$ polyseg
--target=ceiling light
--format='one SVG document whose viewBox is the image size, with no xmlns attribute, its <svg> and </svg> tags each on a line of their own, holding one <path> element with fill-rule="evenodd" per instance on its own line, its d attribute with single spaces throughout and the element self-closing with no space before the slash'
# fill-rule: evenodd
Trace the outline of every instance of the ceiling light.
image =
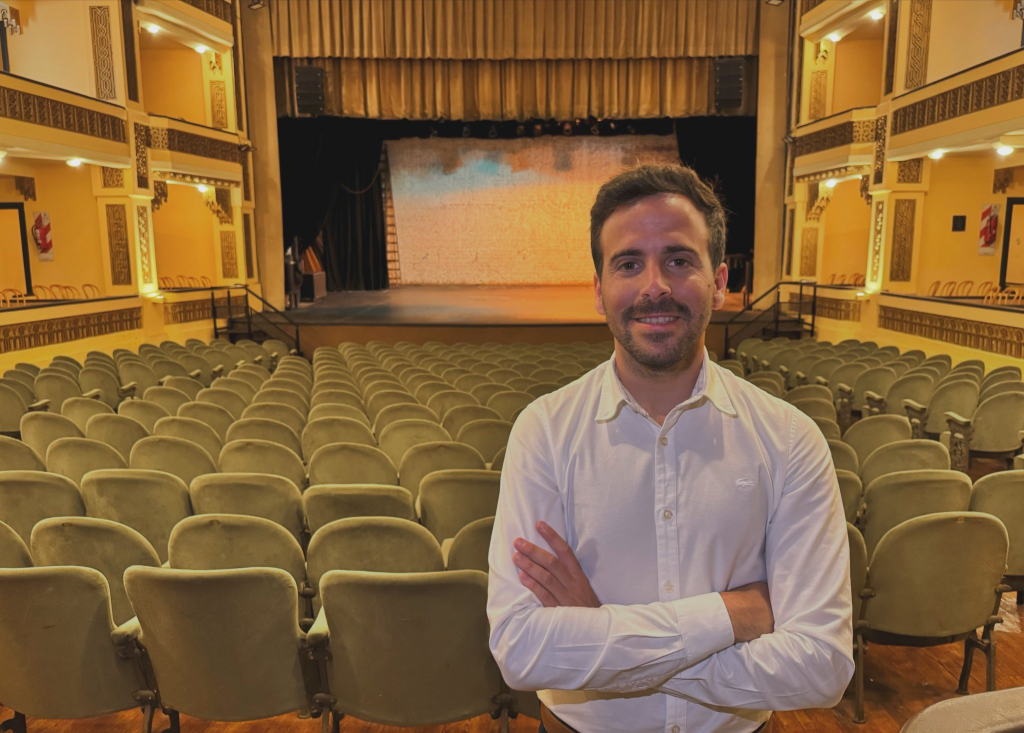
<svg viewBox="0 0 1024 733">
<path fill-rule="evenodd" d="M 861 297 L 865 296 L 865 292 L 861 291 L 856 293 L 857 297 Z"/>
<path fill-rule="evenodd" d="M 884 17 L 885 13 L 884 9 L 879 8 L 870 12 L 869 17 L 873 20 L 877 21 L 880 20 Z"/>
<path fill-rule="evenodd" d="M 7 151 L 3 150 L 0 150 L 0 160 L 3 160 L 4 156 L 5 158 L 7 154 Z"/>
<path fill-rule="evenodd" d="M 998 147 L 996 152 L 1001 156 L 1007 156 L 1013 153 L 1014 149 L 1009 146 L 1005 145 Z"/>
<path fill-rule="evenodd" d="M 832 33 L 828 35 L 828 40 L 834 43 L 838 43 L 843 37 L 838 33 Z"/>
<path fill-rule="evenodd" d="M 834 188 L 837 184 L 837 180 L 834 178 L 830 178 L 825 181 L 825 186 L 830 189 Z"/>
<path fill-rule="evenodd" d="M 940 150 L 935 150 L 929 153 L 928 157 L 933 160 L 938 160 L 942 158 L 944 154 L 944 150 L 938 149 Z"/>
<path fill-rule="evenodd" d="M 265 0 L 250 0 L 248 5 L 249 9 L 253 10 L 257 10 L 263 8 L 265 4 Z"/>
<path fill-rule="evenodd" d="M 74 167 L 80 167 L 83 162 L 83 160 L 79 158 L 71 158 L 66 161 L 67 165 Z"/>
<path fill-rule="evenodd" d="M 196 52 L 200 53 L 201 54 L 205 53 L 208 49 L 205 45 L 199 45 L 195 47 Z"/>
<path fill-rule="evenodd" d="M 207 186 L 201 184 L 197 186 L 197 190 L 201 193 L 205 193 L 209 190 Z"/>
<path fill-rule="evenodd" d="M 160 32 L 160 27 L 151 23 L 146 26 L 147 31 L 152 34 L 156 34 Z"/>
<path fill-rule="evenodd" d="M 783 4 L 784 0 L 765 0 L 766 4 L 770 6 L 779 6 Z"/>
</svg>

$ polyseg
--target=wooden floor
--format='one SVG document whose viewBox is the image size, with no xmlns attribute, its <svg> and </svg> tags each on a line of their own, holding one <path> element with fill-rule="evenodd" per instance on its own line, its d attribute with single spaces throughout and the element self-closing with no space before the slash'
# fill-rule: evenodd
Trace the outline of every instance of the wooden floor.
<svg viewBox="0 0 1024 733">
<path fill-rule="evenodd" d="M 927 648 L 886 647 L 871 645 L 866 652 L 866 725 L 852 723 L 852 690 L 833 710 L 811 710 L 776 714 L 776 733 L 897 733 L 911 715 L 933 703 L 954 697 L 962 661 L 962 644 Z M 995 634 L 997 646 L 997 689 L 1006 689 L 1024 685 L 1024 635 L 1021 630 L 1024 611 L 1019 611 L 1012 593 L 1003 598 L 1002 615 L 1004 620 Z M 181 716 L 181 728 L 184 733 L 319 733 L 320 720 L 300 720 L 290 715 L 251 723 L 213 723 Z M 99 718 L 79 721 L 28 720 L 29 733 L 138 733 L 142 716 L 137 710 Z M 486 715 L 471 720 L 453 724 L 412 729 L 373 725 L 347 717 L 341 722 L 344 733 L 494 733 L 499 726 Z M 971 693 L 984 691 L 984 658 L 976 653 L 970 685 Z M 518 733 L 535 733 L 538 722 L 522 716 L 512 722 L 511 731 Z M 154 732 L 166 729 L 166 718 L 159 716 Z M 10 717 L 10 711 L 0 706 L 0 721 Z M 922 600 L 922 613 L 927 613 L 927 598 Z"/>
</svg>

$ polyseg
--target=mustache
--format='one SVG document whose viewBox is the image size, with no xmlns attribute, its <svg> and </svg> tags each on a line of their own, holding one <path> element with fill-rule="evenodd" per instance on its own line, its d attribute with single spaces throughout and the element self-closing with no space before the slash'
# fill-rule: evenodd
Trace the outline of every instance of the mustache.
<svg viewBox="0 0 1024 733">
<path fill-rule="evenodd" d="M 648 301 L 643 301 L 628 308 L 623 312 L 623 317 L 629 319 L 634 319 L 649 316 L 655 314 L 663 314 L 678 315 L 687 319 L 691 318 L 693 312 L 684 304 L 669 299 L 656 302 Z"/>
</svg>

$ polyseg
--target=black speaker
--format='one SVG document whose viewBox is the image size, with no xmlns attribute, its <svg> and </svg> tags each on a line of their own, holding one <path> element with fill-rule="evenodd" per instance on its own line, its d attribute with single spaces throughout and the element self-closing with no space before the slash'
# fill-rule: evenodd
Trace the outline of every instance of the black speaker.
<svg viewBox="0 0 1024 733">
<path fill-rule="evenodd" d="M 318 115 L 324 113 L 324 76 L 323 69 L 315 66 L 295 66 L 294 70 L 295 91 L 297 111 L 299 115 Z"/>
<path fill-rule="evenodd" d="M 714 59 L 714 84 L 715 112 L 724 112 L 741 108 L 743 104 L 743 98 L 745 78 L 744 57 L 738 56 L 722 57 Z"/>
</svg>

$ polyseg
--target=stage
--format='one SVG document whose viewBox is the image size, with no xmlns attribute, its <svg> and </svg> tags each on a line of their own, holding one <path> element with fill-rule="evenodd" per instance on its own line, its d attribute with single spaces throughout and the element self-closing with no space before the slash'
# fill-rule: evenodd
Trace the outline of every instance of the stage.
<svg viewBox="0 0 1024 733">
<path fill-rule="evenodd" d="M 481 343 L 542 342 L 605 342 L 611 338 L 604 319 L 594 310 L 594 291 L 591 285 L 544 286 L 400 286 L 384 291 L 333 292 L 317 303 L 304 303 L 297 309 L 288 311 L 288 318 L 301 327 L 303 351 L 310 354 L 316 346 L 334 346 L 343 341 L 365 342 L 371 340 L 424 342 L 429 341 Z M 708 348 L 721 351 L 721 328 L 716 326 L 735 316 L 742 308 L 742 295 L 729 293 L 724 310 L 715 312 L 708 334 Z"/>
</svg>

